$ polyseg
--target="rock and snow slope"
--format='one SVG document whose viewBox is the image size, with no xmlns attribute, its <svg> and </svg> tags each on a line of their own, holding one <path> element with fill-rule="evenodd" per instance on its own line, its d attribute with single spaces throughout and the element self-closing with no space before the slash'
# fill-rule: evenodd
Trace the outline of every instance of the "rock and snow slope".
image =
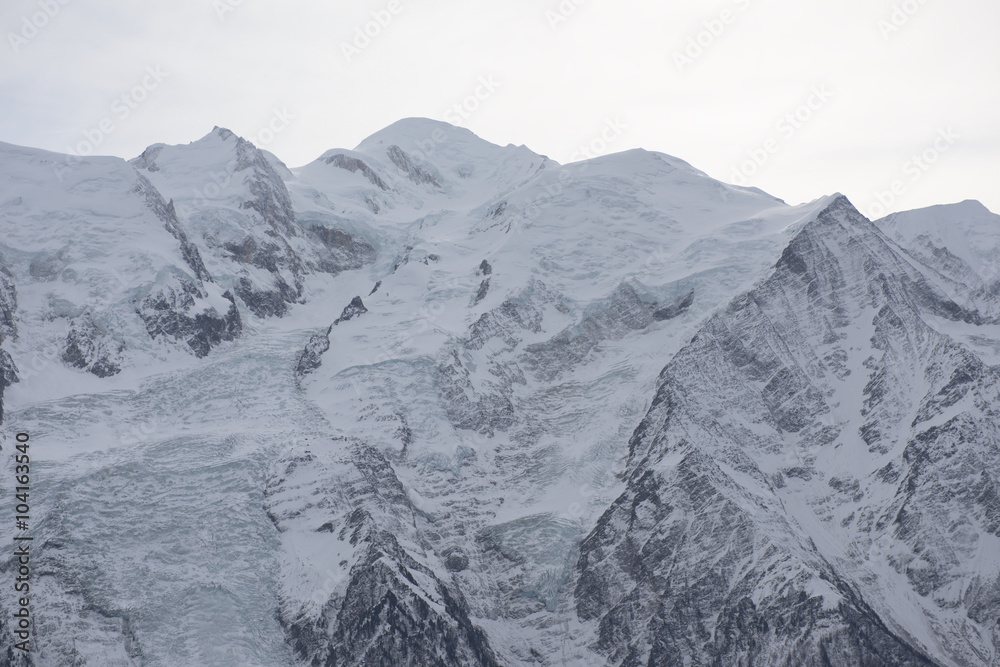
<svg viewBox="0 0 1000 667">
<path fill-rule="evenodd" d="M 222 128 L 187 146 L 154 145 L 129 163 L 111 158 L 76 159 L 0 144 L 0 384 L 4 435 L 26 429 L 37 443 L 33 521 L 39 577 L 33 589 L 38 651 L 26 665 L 377 665 L 996 664 L 1000 647 L 1000 430 L 999 218 L 973 202 L 899 214 L 872 224 L 839 195 L 795 207 L 755 190 L 721 184 L 677 158 L 638 150 L 562 166 L 523 147 L 490 145 L 466 130 L 410 118 L 295 170 Z M 0 603 L 10 605 L 10 560 L 0 567 Z M 2 654 L 16 661 L 6 621 L 0 621 Z"/>
</svg>

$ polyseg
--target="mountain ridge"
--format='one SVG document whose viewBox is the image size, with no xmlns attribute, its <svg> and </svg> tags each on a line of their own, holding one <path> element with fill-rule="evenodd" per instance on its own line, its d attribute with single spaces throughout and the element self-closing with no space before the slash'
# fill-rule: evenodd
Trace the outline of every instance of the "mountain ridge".
<svg viewBox="0 0 1000 667">
<path fill-rule="evenodd" d="M 637 149 L 564 166 L 519 146 L 500 147 L 436 121 L 405 118 L 348 149 L 333 149 L 294 169 L 221 127 L 187 146 L 154 145 L 132 160 L 76 158 L 0 145 L 0 368 L 3 430 L 26 429 L 49 441 L 38 504 L 39 562 L 51 564 L 36 596 L 38 664 L 613 664 L 992 664 L 1000 646 L 1000 575 L 989 556 L 1000 543 L 997 410 L 1000 403 L 1000 294 L 993 292 L 1000 219 L 972 201 L 868 221 L 839 193 L 794 207 L 757 190 L 721 184 L 680 159 Z M 194 540 L 202 559 L 171 545 Z M 5 624 L 0 647 L 14 656 Z"/>
</svg>

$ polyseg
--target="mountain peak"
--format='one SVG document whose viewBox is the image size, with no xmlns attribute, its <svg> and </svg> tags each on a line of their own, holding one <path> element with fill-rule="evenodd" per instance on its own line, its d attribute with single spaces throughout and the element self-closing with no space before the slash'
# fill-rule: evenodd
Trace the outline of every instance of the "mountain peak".
<svg viewBox="0 0 1000 667">
<path fill-rule="evenodd" d="M 229 129 L 218 126 L 214 126 L 212 131 L 205 138 L 215 136 L 225 141 L 236 135 Z"/>
<path fill-rule="evenodd" d="M 138 655 L 149 664 L 367 664 L 514 665 L 537 664 L 994 664 L 997 654 L 1000 433 L 1000 281 L 999 218 L 974 201 L 904 213 L 872 224 L 840 192 L 791 206 L 758 190 L 720 182 L 671 155 L 634 148 L 561 166 L 523 146 L 493 144 L 461 126 L 410 117 L 290 172 L 262 148 L 266 134 L 239 135 L 221 126 L 185 145 L 153 144 L 130 163 L 109 156 L 80 159 L 0 144 L 0 393 L 8 424 L 44 438 L 47 477 L 59 487 L 32 500 L 34 539 L 51 574 L 35 592 L 46 664 L 127 664 Z M 0 632 L 0 655 L 13 654 L 11 633 Z M 185 540 L 207 548 L 177 550 Z"/>
<path fill-rule="evenodd" d="M 477 136 L 470 130 L 444 122 L 420 117 L 412 117 L 399 120 L 372 134 L 359 143 L 355 150 L 359 152 L 384 151 L 384 147 L 396 145 L 409 152 L 415 150 L 431 154 L 436 147 L 457 142 L 462 144 L 479 143 L 493 145 Z"/>
<path fill-rule="evenodd" d="M 441 162 L 440 167 L 452 164 L 476 162 L 494 163 L 505 155 L 519 155 L 541 161 L 552 162 L 523 146 L 506 145 L 502 146 L 483 139 L 469 129 L 426 118 L 406 118 L 391 124 L 366 138 L 355 148 L 356 152 L 383 158 L 388 150 L 394 146 L 411 156 L 436 163 Z"/>
<path fill-rule="evenodd" d="M 996 215 L 977 199 L 967 199 L 960 202 L 945 204 L 941 204 L 889 214 L 886 218 L 901 216 L 911 219 L 924 216 L 932 216 L 938 218 L 957 216 L 969 217 L 973 216 Z"/>
<path fill-rule="evenodd" d="M 959 259 L 970 269 L 984 279 L 993 280 L 1000 271 L 1000 217 L 977 200 L 965 200 L 957 203 L 939 205 L 895 213 L 879 220 L 874 223 L 888 235 L 911 252 L 922 256 L 939 270 L 945 269 L 940 263 L 945 256 Z"/>
</svg>

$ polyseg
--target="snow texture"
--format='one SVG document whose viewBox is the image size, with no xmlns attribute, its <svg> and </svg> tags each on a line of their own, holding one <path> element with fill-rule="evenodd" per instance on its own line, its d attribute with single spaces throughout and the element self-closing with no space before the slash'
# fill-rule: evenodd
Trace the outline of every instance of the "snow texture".
<svg viewBox="0 0 1000 667">
<path fill-rule="evenodd" d="M 638 149 L 563 166 L 522 146 L 493 146 L 467 130 L 423 119 L 403 119 L 361 142 L 294 169 L 223 128 L 184 146 L 153 145 L 134 160 L 71 157 L 0 143 L 0 443 L 11 483 L 15 432 L 31 435 L 34 653 L 16 653 L 9 620 L 16 560 L 7 546 L 0 565 L 0 661 L 14 665 L 920 665 L 1000 665 L 1000 218 L 973 201 L 867 220 L 840 194 L 793 207 L 760 191 L 719 183 L 678 158 Z"/>
</svg>

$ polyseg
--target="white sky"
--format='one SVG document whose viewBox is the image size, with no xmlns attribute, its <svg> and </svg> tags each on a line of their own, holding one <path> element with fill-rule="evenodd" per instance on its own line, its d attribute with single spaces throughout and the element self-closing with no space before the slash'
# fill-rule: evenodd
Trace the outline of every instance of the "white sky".
<svg viewBox="0 0 1000 667">
<path fill-rule="evenodd" d="M 364 137 L 405 116 L 460 121 L 489 142 L 523 144 L 562 163 L 581 158 L 580 145 L 610 152 L 640 147 L 677 156 L 721 180 L 755 185 L 793 204 L 842 191 L 867 215 L 880 213 L 876 193 L 882 192 L 889 211 L 975 198 L 1000 213 L 1000 37 L 1000 3 L 995 0 L 666 0 L 375 0 L 352 3 L 302 0 L 3 0 L 0 10 L 0 141 L 65 152 L 85 150 L 131 158 L 153 143 L 188 143 L 222 125 L 266 147 L 292 167 L 312 161 L 328 148 L 354 148 Z M 387 25 L 349 60 L 343 51 L 374 13 L 392 16 Z M 704 47 L 681 65 L 678 57 L 699 36 Z M 925 151 L 932 164 L 910 162 Z M 451 110 L 465 103 L 464 118 Z M 283 128 L 272 138 L 264 128 Z M 162 71 L 160 82 L 146 72 Z"/>
</svg>

